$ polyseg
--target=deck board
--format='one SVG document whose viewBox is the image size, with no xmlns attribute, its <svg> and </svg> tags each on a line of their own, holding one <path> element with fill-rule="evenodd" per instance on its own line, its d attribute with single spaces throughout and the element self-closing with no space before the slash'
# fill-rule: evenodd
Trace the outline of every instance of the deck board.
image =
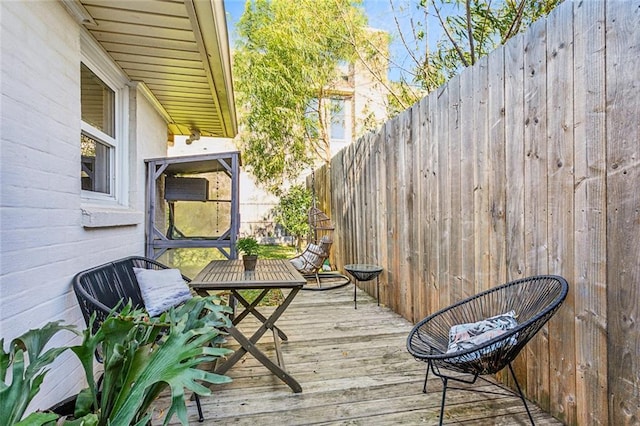
<svg viewBox="0 0 640 426">
<path fill-rule="evenodd" d="M 282 342 L 282 349 L 288 372 L 300 382 L 303 392 L 297 395 L 248 354 L 227 373 L 234 381 L 230 384 L 215 386 L 213 396 L 201 398 L 205 419 L 204 425 L 225 424 L 258 426 L 273 425 L 356 425 L 438 424 L 442 383 L 437 378 L 429 379 L 428 394 L 421 393 L 426 364 L 414 360 L 405 349 L 406 338 L 413 325 L 385 307 L 377 305 L 374 299 L 363 292 L 358 292 L 358 310 L 353 309 L 353 287 L 347 287 L 321 292 L 301 291 L 277 323 L 289 337 L 289 342 Z M 520 399 L 515 396 L 451 390 L 447 392 L 445 424 L 486 425 L 507 425 L 530 424 Z M 562 424 L 530 403 L 536 425 L 558 425 Z M 258 343 L 263 351 L 274 358 L 275 352 L 272 334 L 268 332 Z M 169 395 L 159 398 L 154 424 L 162 424 L 161 414 L 169 403 Z M 194 402 L 187 402 L 190 424 L 198 424 Z M 482 383 L 477 383 L 483 390 L 496 391 L 496 387 Z M 247 317 L 242 326 L 250 327 L 258 324 Z M 234 349 L 235 342 L 229 340 L 228 346 Z M 180 424 L 175 417 L 170 424 Z"/>
</svg>

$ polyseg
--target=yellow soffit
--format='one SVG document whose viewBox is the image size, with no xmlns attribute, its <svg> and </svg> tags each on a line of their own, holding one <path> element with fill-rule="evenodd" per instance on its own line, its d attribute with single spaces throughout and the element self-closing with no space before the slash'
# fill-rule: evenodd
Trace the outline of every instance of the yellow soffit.
<svg viewBox="0 0 640 426">
<path fill-rule="evenodd" d="M 222 0 L 192 0 L 176 1 L 154 0 L 62 0 L 68 10 L 87 30 L 132 81 L 140 83 L 144 94 L 149 97 L 168 123 L 169 131 L 174 134 L 189 135 L 196 131 L 202 136 L 233 137 L 238 133 L 234 100 L 230 53 L 224 6 Z"/>
</svg>

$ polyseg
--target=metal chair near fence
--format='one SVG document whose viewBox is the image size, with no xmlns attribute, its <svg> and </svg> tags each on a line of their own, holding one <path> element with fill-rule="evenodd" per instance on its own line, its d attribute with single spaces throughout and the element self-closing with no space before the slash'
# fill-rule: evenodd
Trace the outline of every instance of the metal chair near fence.
<svg viewBox="0 0 640 426">
<path fill-rule="evenodd" d="M 479 376 L 494 374 L 508 367 L 530 420 L 534 424 L 533 419 L 512 367 L 512 362 L 527 343 L 557 311 L 568 294 L 568 283 L 563 277 L 549 275 L 542 275 L 517 280 L 480 293 L 430 315 L 415 325 L 407 339 L 407 349 L 416 359 L 428 363 L 422 392 L 426 393 L 429 370 L 442 380 L 443 385 L 440 415 L 440 426 L 443 421 L 446 394 L 450 379 L 473 385 Z M 450 374 L 442 370 L 464 373 L 471 377 Z M 451 389 L 474 390 L 469 389 L 448 387 Z"/>
</svg>

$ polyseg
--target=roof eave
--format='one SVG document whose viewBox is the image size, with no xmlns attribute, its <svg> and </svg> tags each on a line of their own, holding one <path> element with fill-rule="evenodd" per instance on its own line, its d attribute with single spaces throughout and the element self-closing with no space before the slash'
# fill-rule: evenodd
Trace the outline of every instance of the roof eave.
<svg viewBox="0 0 640 426">
<path fill-rule="evenodd" d="M 237 123 L 232 79 L 231 54 L 228 43 L 220 43 L 219 40 L 228 40 L 228 36 L 225 12 L 223 2 L 207 0 L 185 0 L 185 5 L 190 18 L 196 39 L 207 75 L 211 92 L 224 119 L 224 126 L 227 137 L 234 137 L 237 133 Z M 216 63 L 219 57 L 220 63 Z"/>
</svg>

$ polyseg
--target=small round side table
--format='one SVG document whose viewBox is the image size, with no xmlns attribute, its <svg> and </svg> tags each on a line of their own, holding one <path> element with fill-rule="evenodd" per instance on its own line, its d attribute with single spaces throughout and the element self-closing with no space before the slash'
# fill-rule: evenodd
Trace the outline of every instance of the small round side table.
<svg viewBox="0 0 640 426">
<path fill-rule="evenodd" d="M 376 280 L 376 296 L 378 307 L 379 305 L 379 276 L 383 269 L 383 268 L 377 265 L 369 264 L 349 264 L 344 266 L 344 268 L 349 274 L 353 276 L 356 281 L 369 281 L 375 278 Z M 355 281 L 354 284 L 354 309 L 357 309 L 357 286 Z"/>
</svg>

